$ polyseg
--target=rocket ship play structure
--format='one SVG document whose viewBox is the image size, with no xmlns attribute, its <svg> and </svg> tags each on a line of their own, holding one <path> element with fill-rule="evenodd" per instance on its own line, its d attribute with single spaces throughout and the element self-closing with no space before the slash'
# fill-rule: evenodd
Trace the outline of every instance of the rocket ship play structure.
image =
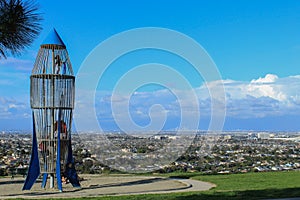
<svg viewBox="0 0 300 200">
<path fill-rule="evenodd" d="M 62 192 L 62 178 L 67 178 L 74 187 L 80 187 L 77 174 L 75 170 L 74 159 L 72 154 L 71 137 L 71 132 L 75 93 L 75 79 L 66 47 L 54 28 L 40 47 L 30 79 L 30 100 L 32 111 L 33 125 L 32 149 L 28 173 L 22 190 L 30 190 L 33 185 L 36 181 L 38 177 L 42 177 L 42 187 L 45 188 L 48 180 L 50 188 L 56 188 Z"/>
</svg>

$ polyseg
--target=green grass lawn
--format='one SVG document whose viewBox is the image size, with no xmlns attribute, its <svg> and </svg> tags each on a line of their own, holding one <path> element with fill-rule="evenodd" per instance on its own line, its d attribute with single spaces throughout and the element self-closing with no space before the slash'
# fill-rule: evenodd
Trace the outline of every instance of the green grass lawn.
<svg viewBox="0 0 300 200">
<path fill-rule="evenodd" d="M 292 197 L 300 197 L 300 171 L 293 171 L 291 172 L 273 172 L 259 173 L 237 174 L 228 175 L 200 176 L 196 176 L 192 178 L 213 183 L 217 185 L 217 187 L 209 191 L 207 194 L 211 194 L 208 199 L 216 199 L 220 196 L 224 195 L 231 197 L 228 199 L 260 199 L 269 198 Z"/>
<path fill-rule="evenodd" d="M 218 186 L 213 190 L 222 191 L 237 191 L 250 190 L 271 189 L 294 188 L 300 188 L 300 171 L 295 171 L 289 172 L 272 172 L 258 173 L 238 174 L 226 175 L 200 176 L 196 176 L 192 178 L 203 181 L 212 182 Z"/>
<path fill-rule="evenodd" d="M 140 199 L 153 200 L 169 200 L 192 199 L 198 200 L 231 199 L 235 200 L 240 199 L 261 199 L 272 198 L 295 197 L 300 197 L 300 171 L 293 171 L 289 172 L 276 172 L 254 173 L 241 174 L 223 175 L 202 175 L 195 173 L 185 173 L 169 174 L 168 177 L 175 177 L 190 178 L 213 183 L 218 186 L 208 191 L 200 192 L 173 193 L 167 194 L 155 194 L 139 195 L 117 196 L 111 196 L 92 198 L 86 198 L 84 199 L 119 200 L 135 200 Z"/>
</svg>

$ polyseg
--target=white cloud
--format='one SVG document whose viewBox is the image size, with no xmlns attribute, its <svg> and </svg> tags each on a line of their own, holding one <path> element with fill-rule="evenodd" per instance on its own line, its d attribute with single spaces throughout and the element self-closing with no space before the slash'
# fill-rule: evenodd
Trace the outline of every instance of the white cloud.
<svg viewBox="0 0 300 200">
<path fill-rule="evenodd" d="M 272 83 L 276 82 L 277 79 L 278 81 L 278 76 L 273 74 L 268 74 L 264 77 L 261 77 L 257 79 L 253 79 L 250 83 Z"/>
<path fill-rule="evenodd" d="M 292 76 L 280 78 L 276 75 L 268 74 L 264 77 L 262 77 L 250 81 L 220 80 L 207 83 L 194 90 L 198 97 L 198 102 L 194 102 L 190 97 L 186 91 L 175 91 L 180 97 L 181 108 L 177 97 L 166 89 L 157 91 L 145 92 L 135 92 L 130 99 L 130 113 L 134 118 L 145 117 L 149 116 L 149 111 L 152 105 L 156 104 L 160 104 L 169 117 L 180 117 L 180 112 L 184 111 L 192 113 L 195 108 L 195 104 L 199 104 L 201 115 L 207 117 L 211 115 L 211 104 L 212 100 L 210 94 L 218 94 L 221 89 L 225 89 L 226 99 L 226 104 L 227 116 L 239 118 L 253 118 L 270 116 L 287 115 L 300 113 L 300 76 Z M 127 107 L 128 96 L 115 95 L 112 101 L 107 95 L 105 99 L 106 105 L 110 105 L 110 101 L 114 104 L 118 104 L 116 108 L 120 107 L 122 111 L 125 105 Z M 109 107 L 104 108 L 102 105 L 102 109 L 107 109 L 107 113 L 102 110 L 102 113 L 110 114 Z M 219 102 L 223 99 L 216 95 L 214 98 Z M 151 113 L 154 116 L 162 113 Z M 121 117 L 122 113 L 114 113 Z M 101 99 L 103 105 L 104 98 Z M 158 112 L 162 112 L 160 109 Z"/>
<path fill-rule="evenodd" d="M 26 101 L 19 99 L 20 100 L 13 99 L 15 98 L 0 97 L 0 119 L 18 119 L 27 118 L 29 117 L 31 112 L 30 107 Z"/>
<path fill-rule="evenodd" d="M 1 59 L 0 62 L 0 66 L 2 67 L 6 67 L 13 68 L 19 71 L 31 72 L 30 71 L 32 70 L 34 63 L 34 61 L 33 60 L 17 59 L 19 58 L 9 57 L 6 59 Z"/>
<path fill-rule="evenodd" d="M 28 93 L 30 79 L 29 79 L 31 72 L 32 67 L 33 69 L 33 61 L 9 57 L 6 59 L 1 59 L 0 62 L 0 72 L 1 76 L 0 81 L 0 95 L 3 96 L 20 96 L 20 94 L 24 94 Z"/>
<path fill-rule="evenodd" d="M 281 100 L 286 100 L 287 98 L 287 96 L 285 95 L 282 87 L 285 87 L 278 83 L 279 79 L 278 76 L 271 74 L 267 74 L 265 77 L 254 80 L 251 81 L 247 88 L 249 95 L 256 96 L 254 97 L 259 97 L 263 96 L 272 98 L 280 101 Z"/>
<path fill-rule="evenodd" d="M 299 105 L 300 89 L 300 76 L 291 76 L 283 78 L 279 78 L 278 76 L 272 74 L 268 74 L 264 77 L 261 77 L 255 80 L 255 79 L 249 82 L 245 82 L 231 81 L 230 84 L 224 83 L 225 90 L 227 95 L 227 115 L 232 115 L 238 117 L 261 117 L 279 115 L 287 115 L 295 113 L 300 111 Z"/>
</svg>

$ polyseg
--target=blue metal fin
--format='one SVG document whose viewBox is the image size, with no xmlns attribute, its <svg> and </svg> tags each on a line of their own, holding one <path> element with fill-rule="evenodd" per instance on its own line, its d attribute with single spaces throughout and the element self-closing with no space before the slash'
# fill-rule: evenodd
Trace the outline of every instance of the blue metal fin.
<svg viewBox="0 0 300 200">
<path fill-rule="evenodd" d="M 71 134 L 69 134 L 68 152 L 67 158 L 66 175 L 73 187 L 81 187 L 79 182 L 77 173 L 75 169 L 74 160 L 72 152 L 71 138 Z"/>
<path fill-rule="evenodd" d="M 38 150 L 36 134 L 35 125 L 34 113 L 32 113 L 33 119 L 33 131 L 32 146 L 32 150 L 29 167 L 23 188 L 21 189 L 24 190 L 30 190 L 33 185 L 40 174 L 40 168 L 38 154 Z"/>
</svg>

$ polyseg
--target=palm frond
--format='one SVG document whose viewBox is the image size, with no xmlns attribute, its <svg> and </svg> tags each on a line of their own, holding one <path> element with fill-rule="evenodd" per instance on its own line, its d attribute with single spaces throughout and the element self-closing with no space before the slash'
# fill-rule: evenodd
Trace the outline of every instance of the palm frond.
<svg viewBox="0 0 300 200">
<path fill-rule="evenodd" d="M 3 51 L 3 47 L 0 47 L 0 59 L 2 57 L 6 59 L 7 58 L 5 52 Z"/>
<path fill-rule="evenodd" d="M 42 19 L 39 12 L 37 14 L 38 6 L 31 0 L 24 1 L 18 0 L 0 0 L 0 43 L 1 47 L 0 56 L 5 58 L 7 53 L 15 54 L 19 54 L 22 50 L 30 45 L 38 35 L 42 29 L 40 23 Z"/>
</svg>

